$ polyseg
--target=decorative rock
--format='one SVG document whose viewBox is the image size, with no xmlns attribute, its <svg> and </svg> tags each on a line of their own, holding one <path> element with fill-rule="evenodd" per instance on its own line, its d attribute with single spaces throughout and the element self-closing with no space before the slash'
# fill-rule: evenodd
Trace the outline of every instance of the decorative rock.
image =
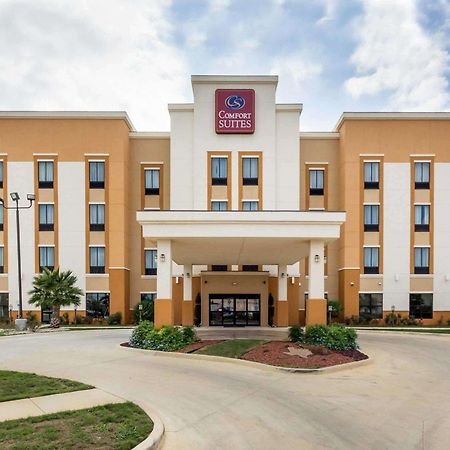
<svg viewBox="0 0 450 450">
<path fill-rule="evenodd" d="M 303 348 L 288 347 L 288 352 L 284 352 L 284 354 L 291 356 L 299 356 L 303 358 L 307 358 L 309 356 L 313 354 L 310 350 Z"/>
</svg>

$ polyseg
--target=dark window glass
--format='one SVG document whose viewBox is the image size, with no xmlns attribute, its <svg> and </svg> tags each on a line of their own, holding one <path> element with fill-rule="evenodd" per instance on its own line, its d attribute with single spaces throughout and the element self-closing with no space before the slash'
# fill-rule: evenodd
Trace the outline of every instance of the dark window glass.
<svg viewBox="0 0 450 450">
<path fill-rule="evenodd" d="M 383 316 L 383 293 L 365 293 L 359 295 L 359 314 L 361 318 L 368 319 L 381 319 Z"/>
<path fill-rule="evenodd" d="M 54 204 L 39 204 L 39 231 L 54 231 Z"/>
<path fill-rule="evenodd" d="M 41 273 L 45 267 L 46 268 L 51 271 L 54 270 L 54 247 L 39 247 L 39 266 Z"/>
<path fill-rule="evenodd" d="M 145 169 L 144 174 L 145 172 L 145 195 L 159 195 L 160 191 L 160 170 L 158 169 Z"/>
<path fill-rule="evenodd" d="M 433 294 L 429 293 L 416 293 L 410 294 L 410 298 L 409 313 L 410 317 L 417 319 L 433 319 Z"/>
<path fill-rule="evenodd" d="M 86 293 L 86 315 L 90 317 L 99 318 L 104 318 L 109 316 L 109 312 L 110 302 L 109 293 Z"/>
<path fill-rule="evenodd" d="M 105 247 L 90 247 L 90 273 L 105 273 Z"/>
<path fill-rule="evenodd" d="M 153 249 L 148 249 L 150 250 L 144 250 L 145 262 L 145 275 L 156 275 L 157 273 L 157 250 Z"/>
<path fill-rule="evenodd" d="M 243 185 L 258 185 L 258 173 L 259 159 L 255 158 L 243 157 L 242 160 L 242 167 Z"/>
<path fill-rule="evenodd" d="M 0 273 L 4 273 L 4 246 L 0 247 Z"/>
<path fill-rule="evenodd" d="M 377 205 L 364 205 L 364 231 L 378 231 L 379 229 L 379 206 Z"/>
<path fill-rule="evenodd" d="M 379 247 L 364 247 L 364 274 L 375 274 L 379 273 Z"/>
<path fill-rule="evenodd" d="M 53 182 L 54 180 L 53 175 L 54 167 L 52 161 L 38 161 L 38 184 L 39 188 L 53 188 Z"/>
<path fill-rule="evenodd" d="M 3 161 L 0 161 L 0 188 L 3 188 Z"/>
<path fill-rule="evenodd" d="M 105 204 L 89 204 L 90 226 L 90 231 L 105 231 Z"/>
<path fill-rule="evenodd" d="M 259 268 L 258 265 L 243 265 L 242 268 L 243 271 L 258 271 Z"/>
<path fill-rule="evenodd" d="M 0 231 L 3 231 L 4 227 L 4 210 L 1 206 L 0 208 Z"/>
<path fill-rule="evenodd" d="M 104 161 L 90 161 L 89 164 L 89 185 L 91 189 L 104 189 L 105 185 L 105 165 Z"/>
<path fill-rule="evenodd" d="M 414 274 L 429 274 L 429 259 L 430 249 L 427 247 L 414 247 Z"/>
<path fill-rule="evenodd" d="M 9 318 L 9 294 L 4 292 L 0 294 L 0 320 L 8 320 Z"/>
<path fill-rule="evenodd" d="M 420 232 L 429 231 L 430 217 L 430 205 L 415 205 L 414 209 L 415 213 L 415 231 Z"/>
<path fill-rule="evenodd" d="M 324 195 L 324 170 L 322 169 L 317 170 L 312 168 L 309 172 L 310 182 L 310 195 Z"/>
<path fill-rule="evenodd" d="M 211 157 L 211 169 L 212 185 L 227 185 L 228 167 L 228 158 L 222 157 Z"/>
<path fill-rule="evenodd" d="M 364 189 L 379 189 L 379 162 L 364 162 Z"/>
<path fill-rule="evenodd" d="M 226 271 L 228 270 L 228 266 L 226 265 L 212 265 L 211 268 L 212 271 Z"/>
<path fill-rule="evenodd" d="M 141 302 L 149 301 L 153 301 L 156 300 L 156 293 L 141 293 Z"/>
<path fill-rule="evenodd" d="M 415 189 L 430 189 L 430 162 L 414 162 L 415 178 Z"/>
</svg>

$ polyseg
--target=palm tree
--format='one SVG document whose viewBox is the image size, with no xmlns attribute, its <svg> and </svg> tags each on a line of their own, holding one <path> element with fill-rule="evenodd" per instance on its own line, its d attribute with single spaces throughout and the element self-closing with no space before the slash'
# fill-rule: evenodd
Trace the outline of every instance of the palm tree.
<svg viewBox="0 0 450 450">
<path fill-rule="evenodd" d="M 29 303 L 42 307 L 52 309 L 52 316 L 50 326 L 57 329 L 60 325 L 59 319 L 61 306 L 80 305 L 80 298 L 84 292 L 76 286 L 77 278 L 70 270 L 66 271 L 60 272 L 59 268 L 51 271 L 45 268 L 43 272 L 33 278 L 33 288 L 29 293 Z"/>
</svg>

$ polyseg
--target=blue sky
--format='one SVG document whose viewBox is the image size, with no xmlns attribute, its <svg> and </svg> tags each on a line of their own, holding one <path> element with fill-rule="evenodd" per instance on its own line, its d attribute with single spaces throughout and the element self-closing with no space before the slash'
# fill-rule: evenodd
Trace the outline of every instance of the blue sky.
<svg viewBox="0 0 450 450">
<path fill-rule="evenodd" d="M 168 102 L 191 101 L 190 74 L 279 74 L 278 98 L 278 102 L 301 102 L 305 105 L 301 120 L 301 130 L 331 130 L 343 111 L 419 111 L 448 110 L 450 106 L 449 74 L 450 0 L 94 0 L 0 0 L 0 109 L 81 110 L 127 110 L 138 130 L 169 130 Z"/>
</svg>

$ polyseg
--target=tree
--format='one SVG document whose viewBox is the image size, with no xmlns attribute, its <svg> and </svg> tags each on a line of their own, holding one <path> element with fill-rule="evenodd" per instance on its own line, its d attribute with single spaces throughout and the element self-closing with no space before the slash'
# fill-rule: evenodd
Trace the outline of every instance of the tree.
<svg viewBox="0 0 450 450">
<path fill-rule="evenodd" d="M 33 288 L 29 293 L 30 296 L 29 303 L 33 304 L 42 308 L 52 308 L 52 316 L 50 326 L 57 329 L 60 325 L 60 310 L 62 306 L 80 305 L 80 298 L 84 292 L 76 286 L 77 278 L 70 270 L 66 271 L 60 272 L 59 268 L 51 271 L 45 268 L 43 272 L 33 278 Z"/>
</svg>

